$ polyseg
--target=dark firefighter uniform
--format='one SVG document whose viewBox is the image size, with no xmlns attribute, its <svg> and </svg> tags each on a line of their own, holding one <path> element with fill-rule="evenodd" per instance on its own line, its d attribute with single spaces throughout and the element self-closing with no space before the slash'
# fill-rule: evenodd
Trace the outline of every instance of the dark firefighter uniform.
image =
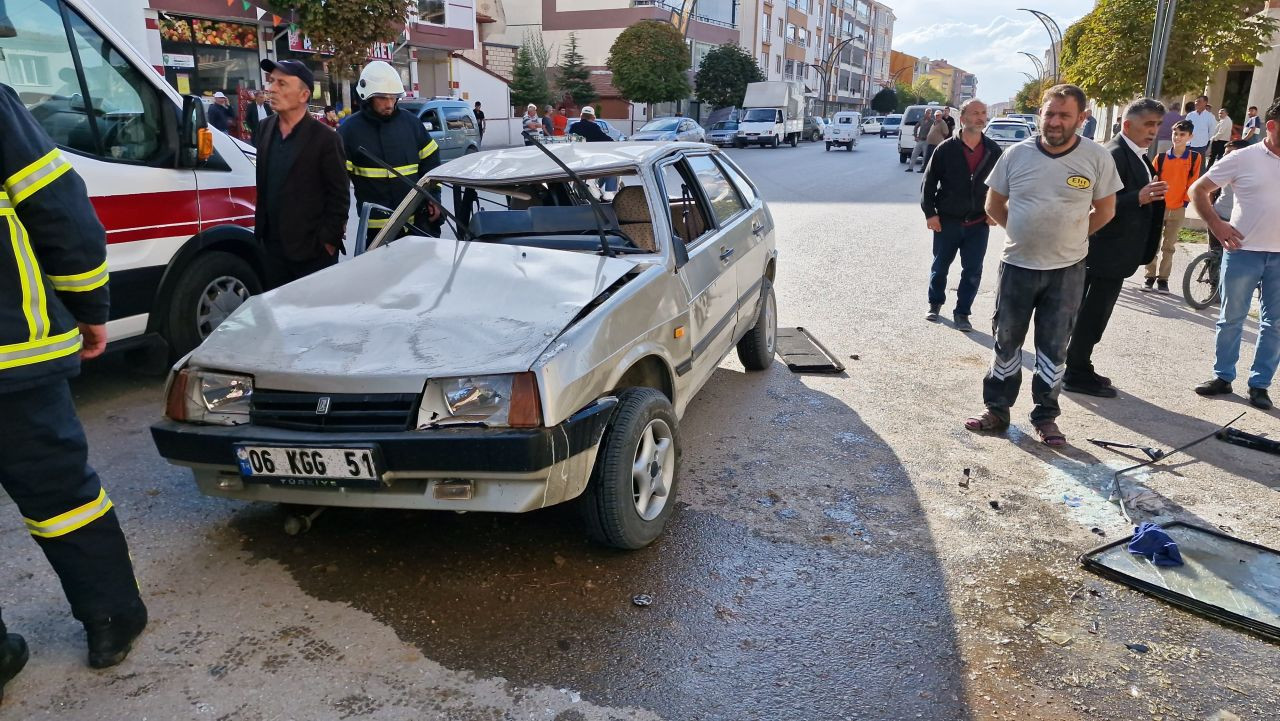
<svg viewBox="0 0 1280 721">
<path fill-rule="evenodd" d="M 426 173 L 440 164 L 438 146 L 418 118 L 408 111 L 396 108 L 389 117 L 378 116 L 371 108 L 367 107 L 352 116 L 339 127 L 347 159 L 346 167 L 352 182 L 358 209 L 369 202 L 394 210 L 412 190 L 400 178 L 368 157 L 363 148 L 415 184 Z M 370 218 L 367 242 L 371 242 L 389 220 L 387 214 L 374 212 Z M 425 224 L 426 213 L 425 208 L 416 216 L 424 220 L 417 226 L 433 235 L 439 235 L 439 222 L 431 226 Z"/>
<path fill-rule="evenodd" d="M 0 483 L 16 505 L 28 530 L 57 572 L 74 615 L 89 631 L 91 665 L 110 665 L 124 657 L 95 656 L 95 643 L 102 646 L 102 630 L 122 617 L 146 619 L 126 544 L 112 501 L 87 463 L 87 441 L 75 411 L 67 378 L 78 374 L 82 340 L 77 324 L 101 325 L 107 321 L 109 303 L 105 232 L 90 203 L 84 183 L 10 87 L 0 84 L 0 310 Z"/>
</svg>

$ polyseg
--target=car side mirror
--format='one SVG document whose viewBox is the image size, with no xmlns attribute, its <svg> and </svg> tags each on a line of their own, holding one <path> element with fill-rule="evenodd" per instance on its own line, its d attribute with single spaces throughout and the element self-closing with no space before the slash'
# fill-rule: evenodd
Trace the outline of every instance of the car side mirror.
<svg viewBox="0 0 1280 721">
<path fill-rule="evenodd" d="M 212 156 L 214 147 L 212 131 L 209 129 L 203 102 L 195 95 L 185 95 L 183 99 L 183 105 L 179 131 L 179 150 L 177 160 L 178 167 L 195 168 Z"/>
<path fill-rule="evenodd" d="M 428 131 L 432 131 L 435 130 L 434 124 L 429 121 L 424 121 L 423 124 L 424 128 Z"/>
</svg>

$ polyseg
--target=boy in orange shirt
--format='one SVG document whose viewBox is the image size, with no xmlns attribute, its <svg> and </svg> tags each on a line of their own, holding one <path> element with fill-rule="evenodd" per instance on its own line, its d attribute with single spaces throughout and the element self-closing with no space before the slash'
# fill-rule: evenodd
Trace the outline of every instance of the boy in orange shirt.
<svg viewBox="0 0 1280 721">
<path fill-rule="evenodd" d="M 1188 192 L 1191 185 L 1200 175 L 1202 168 L 1202 155 L 1188 148 L 1194 129 L 1190 121 L 1183 120 L 1176 123 L 1172 129 L 1172 148 L 1156 157 L 1156 177 L 1167 184 L 1163 236 L 1160 252 L 1146 267 L 1144 291 L 1157 290 L 1162 293 L 1169 293 L 1168 279 L 1171 269 L 1180 231 L 1185 221 L 1186 208 L 1190 200 Z"/>
</svg>

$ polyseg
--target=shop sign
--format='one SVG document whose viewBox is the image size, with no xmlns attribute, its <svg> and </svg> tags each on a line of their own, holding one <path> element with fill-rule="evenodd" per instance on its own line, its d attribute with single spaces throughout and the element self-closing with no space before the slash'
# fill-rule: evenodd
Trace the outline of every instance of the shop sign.
<svg viewBox="0 0 1280 721">
<path fill-rule="evenodd" d="M 162 53 L 162 63 L 165 67 L 182 68 L 195 68 L 195 59 L 194 55 L 186 54 Z"/>
<path fill-rule="evenodd" d="M 375 43 L 371 48 L 368 55 L 368 60 L 376 60 L 391 61 L 393 58 L 395 47 L 393 43 Z"/>
</svg>

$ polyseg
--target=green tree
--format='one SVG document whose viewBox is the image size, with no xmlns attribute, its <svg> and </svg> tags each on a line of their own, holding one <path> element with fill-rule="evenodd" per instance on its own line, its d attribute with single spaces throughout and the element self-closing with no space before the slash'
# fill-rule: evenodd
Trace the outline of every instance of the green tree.
<svg viewBox="0 0 1280 721">
<path fill-rule="evenodd" d="M 358 68 L 366 63 L 372 46 L 378 43 L 393 42 L 399 35 L 416 0 L 271 0 L 269 6 L 272 12 L 288 19 L 318 47 L 333 53 L 329 63 L 339 77 L 350 77 L 358 73 Z"/>
<path fill-rule="evenodd" d="M 534 59 L 535 52 L 530 43 L 526 42 L 519 47 L 510 86 L 511 101 L 518 109 L 530 103 L 541 107 L 550 102 L 551 95 L 544 67 L 539 67 Z"/>
<path fill-rule="evenodd" d="M 691 62 L 689 49 L 679 31 L 669 23 L 651 20 L 645 20 L 630 26 L 619 35 L 611 48 L 607 64 L 613 75 L 613 84 L 625 98 L 634 102 L 651 103 L 674 101 L 689 97 L 691 90 L 687 75 Z"/>
<path fill-rule="evenodd" d="M 919 104 L 927 104 L 933 102 L 941 104 L 946 104 L 948 100 L 947 96 L 940 90 L 935 87 L 931 79 L 927 78 L 921 78 L 913 85 L 912 90 L 913 94 L 919 99 Z"/>
<path fill-rule="evenodd" d="M 740 106 L 743 101 L 747 85 L 752 82 L 764 81 L 765 77 L 756 62 L 746 50 L 735 44 L 723 44 L 709 51 L 702 61 L 695 78 L 697 98 L 713 108 Z"/>
<path fill-rule="evenodd" d="M 1045 86 L 1042 80 L 1028 80 L 1018 91 L 1013 99 L 1016 112 L 1023 113 L 1033 113 L 1038 111 L 1041 107 Z"/>
<path fill-rule="evenodd" d="M 1096 7 L 1064 32 L 1061 63 L 1064 79 L 1080 86 L 1090 97 L 1107 104 L 1120 104 L 1143 93 L 1157 0 L 1098 0 Z M 1174 21 L 1162 86 L 1162 94 L 1173 95 L 1201 92 L 1215 70 L 1234 64 L 1259 65 L 1259 56 L 1271 48 L 1271 40 L 1280 25 L 1275 19 L 1257 13 L 1258 3 L 1247 0 L 1197 0 L 1194 4 L 1179 6 Z"/>
<path fill-rule="evenodd" d="M 571 32 L 568 39 L 568 43 L 560 62 L 557 85 L 561 95 L 568 94 L 579 107 L 593 103 L 599 97 L 590 81 L 590 70 L 586 67 L 584 58 L 578 49 L 576 33 Z"/>
<path fill-rule="evenodd" d="M 918 104 L 922 104 L 921 99 L 915 94 L 910 85 L 900 81 L 895 85 L 895 93 L 897 100 L 896 112 L 900 113 L 904 112 L 907 107 Z"/>
<path fill-rule="evenodd" d="M 898 103 L 898 97 L 894 89 L 885 87 L 881 90 L 872 98 L 871 105 L 872 109 L 879 113 L 884 114 L 892 113 L 896 111 Z"/>
</svg>

